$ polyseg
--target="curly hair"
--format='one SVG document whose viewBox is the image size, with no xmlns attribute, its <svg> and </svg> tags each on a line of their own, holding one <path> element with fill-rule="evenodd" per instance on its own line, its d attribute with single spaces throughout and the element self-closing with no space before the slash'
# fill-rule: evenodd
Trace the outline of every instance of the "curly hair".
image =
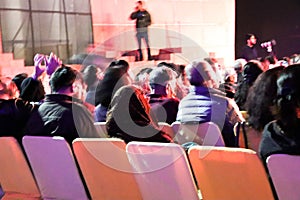
<svg viewBox="0 0 300 200">
<path fill-rule="evenodd" d="M 277 92 L 277 85 L 276 83 L 277 79 L 283 70 L 285 68 L 281 66 L 266 71 L 258 77 L 249 91 L 245 105 L 246 110 L 249 115 L 248 122 L 253 128 L 259 131 L 262 131 L 265 125 L 269 122 L 275 119 L 274 112 L 275 101 Z"/>
<path fill-rule="evenodd" d="M 300 91 L 299 87 L 300 83 L 300 64 L 295 64 L 287 67 L 280 76 L 277 81 L 277 97 L 278 119 L 282 123 L 284 131 L 288 133 L 294 133 L 295 130 L 300 130 L 295 127 L 299 127 L 299 121 L 296 109 L 300 107 Z"/>
<path fill-rule="evenodd" d="M 251 61 L 245 64 L 242 74 L 243 75 L 243 79 L 242 81 L 238 83 L 237 89 L 235 94 L 234 99 L 241 110 L 245 110 L 245 104 L 249 90 L 249 89 L 253 84 L 259 75 L 263 72 L 262 70 L 257 63 Z"/>
</svg>

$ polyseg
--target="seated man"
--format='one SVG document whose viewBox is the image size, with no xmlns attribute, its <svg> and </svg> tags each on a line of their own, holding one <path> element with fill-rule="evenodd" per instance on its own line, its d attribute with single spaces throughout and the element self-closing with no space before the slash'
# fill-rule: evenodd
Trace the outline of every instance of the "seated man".
<svg viewBox="0 0 300 200">
<path fill-rule="evenodd" d="M 187 77 L 190 84 L 190 90 L 187 96 L 186 96 L 180 101 L 178 111 L 177 117 L 177 121 L 184 123 L 202 123 L 211 121 L 217 124 L 222 132 L 223 138 L 226 146 L 230 146 L 231 147 L 235 146 L 235 138 L 233 130 L 233 127 L 236 122 L 244 120 L 237 106 L 233 100 L 228 98 L 220 91 L 212 88 L 214 84 L 214 73 L 212 68 L 207 62 L 203 61 L 196 61 L 188 65 L 185 69 Z"/>
<path fill-rule="evenodd" d="M 29 120 L 26 133 L 29 135 L 48 136 L 63 136 L 70 145 L 74 139 L 80 137 L 100 137 L 96 128 L 95 129 L 93 118 L 91 114 L 79 99 L 72 97 L 74 92 L 73 89 L 73 85 L 76 79 L 77 73 L 72 67 L 62 66 L 53 73 L 50 80 L 51 94 L 47 94 L 43 103 L 39 107 L 36 112 L 34 112 Z"/>
<path fill-rule="evenodd" d="M 151 110 L 156 117 L 159 122 L 167 122 L 168 124 L 172 124 L 172 122 L 176 121 L 176 117 L 178 109 L 179 99 L 171 97 L 170 93 L 172 93 L 173 92 L 168 92 L 168 88 L 169 90 L 171 89 L 170 84 L 171 80 L 175 81 L 175 75 L 172 73 L 176 73 L 174 71 L 168 68 L 163 66 L 164 67 L 160 67 L 153 69 L 150 73 L 149 78 L 150 88 L 151 86 L 150 102 Z"/>
</svg>

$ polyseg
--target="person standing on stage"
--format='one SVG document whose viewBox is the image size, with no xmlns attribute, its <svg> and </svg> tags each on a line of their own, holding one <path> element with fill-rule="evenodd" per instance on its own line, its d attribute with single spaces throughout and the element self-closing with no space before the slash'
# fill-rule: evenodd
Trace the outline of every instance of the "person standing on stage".
<svg viewBox="0 0 300 200">
<path fill-rule="evenodd" d="M 243 58 L 247 61 L 254 59 L 257 59 L 258 57 L 257 49 L 255 47 L 257 39 L 256 38 L 254 34 L 250 33 L 248 35 L 247 33 L 245 40 L 246 38 L 246 44 L 247 42 L 246 46 L 243 47 L 242 52 L 241 58 Z"/>
<path fill-rule="evenodd" d="M 146 43 L 148 56 L 148 60 L 152 60 L 149 43 L 148 32 L 148 26 L 151 25 L 151 16 L 149 12 L 143 7 L 143 2 L 141 1 L 137 1 L 136 4 L 135 11 L 131 13 L 130 18 L 132 20 L 136 20 L 136 32 L 137 30 L 136 36 L 138 43 L 138 53 L 139 53 L 137 61 L 141 61 L 143 60 L 143 56 L 141 48 L 141 41 L 143 37 Z"/>
</svg>

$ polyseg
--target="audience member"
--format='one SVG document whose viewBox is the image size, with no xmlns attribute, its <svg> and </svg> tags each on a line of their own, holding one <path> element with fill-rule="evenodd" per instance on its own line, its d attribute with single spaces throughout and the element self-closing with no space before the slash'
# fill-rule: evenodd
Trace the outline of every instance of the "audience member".
<svg viewBox="0 0 300 200">
<path fill-rule="evenodd" d="M 245 104 L 247 97 L 249 88 L 251 87 L 258 76 L 263 72 L 262 70 L 257 63 L 251 61 L 246 64 L 245 65 L 242 73 L 243 77 L 243 79 L 240 83 L 239 81 L 236 92 L 234 98 L 240 110 L 245 110 Z"/>
<path fill-rule="evenodd" d="M 152 68 L 149 68 L 148 67 L 141 69 L 136 75 L 134 80 L 134 84 L 141 87 L 146 94 L 150 94 L 151 91 L 149 83 L 149 75 L 152 70 Z"/>
<path fill-rule="evenodd" d="M 240 59 L 242 58 L 235 60 L 233 67 L 236 72 L 237 76 L 236 84 L 237 83 L 238 83 L 242 81 L 243 80 L 243 76 L 242 74 L 244 67 L 244 65 L 248 62 L 244 59 Z"/>
<path fill-rule="evenodd" d="M 226 97 L 233 99 L 235 94 L 236 88 L 237 87 L 235 81 L 236 83 L 236 73 L 233 72 L 233 70 L 229 70 L 225 73 L 224 82 L 225 83 L 220 84 L 219 89 L 224 92 L 226 93 Z"/>
<path fill-rule="evenodd" d="M 21 85 L 24 79 L 25 79 L 29 76 L 28 75 L 27 73 L 22 73 L 15 75 L 13 79 L 12 80 L 16 85 L 19 91 L 20 94 L 21 92 Z"/>
<path fill-rule="evenodd" d="M 181 76 L 186 74 L 184 73 L 180 73 L 181 70 L 183 70 L 179 68 L 181 67 L 176 65 L 173 63 L 161 62 L 156 66 L 159 67 L 165 67 L 169 68 L 175 72 L 174 75 L 175 77 L 176 75 L 176 82 L 174 82 L 174 84 L 169 85 L 171 86 L 170 89 L 173 89 L 170 92 L 172 91 L 174 93 L 172 94 L 169 93 L 169 96 L 175 97 L 179 99 L 182 99 L 187 93 L 187 89 L 186 85 L 183 84 L 183 80 L 181 79 L 185 78 Z"/>
<path fill-rule="evenodd" d="M 177 121 L 180 121 L 182 123 L 200 123 L 212 121 L 218 125 L 222 133 L 226 146 L 235 146 L 235 137 L 233 131 L 233 127 L 235 123 L 244 120 L 237 106 L 233 100 L 225 97 L 224 93 L 218 90 L 212 88 L 214 80 L 211 79 L 215 76 L 212 76 L 213 70 L 211 66 L 207 62 L 203 61 L 194 61 L 185 68 L 188 79 L 190 83 L 190 90 L 187 96 L 182 99 L 179 104 L 179 108 L 177 116 Z"/>
<path fill-rule="evenodd" d="M 55 71 L 51 76 L 50 85 L 52 93 L 46 95 L 44 102 L 39 107 L 37 111 L 32 114 L 28 123 L 26 132 L 28 135 L 51 136 L 63 136 L 71 145 L 73 140 L 79 137 L 100 137 L 96 128 L 95 128 L 93 119 L 91 114 L 79 99 L 73 98 L 74 92 L 73 87 L 78 72 L 70 67 L 66 66 L 62 66 Z"/>
<path fill-rule="evenodd" d="M 250 125 L 257 130 L 261 132 L 266 124 L 271 121 L 275 119 L 274 112 L 274 106 L 275 106 L 274 102 L 276 98 L 277 91 L 277 87 L 276 83 L 277 79 L 284 68 L 285 67 L 277 67 L 266 71 L 259 75 L 253 85 L 249 90 L 245 106 L 248 116 L 247 120 Z"/>
<path fill-rule="evenodd" d="M 103 79 L 99 83 L 96 89 L 96 93 L 95 100 L 97 107 L 96 105 L 95 114 L 95 121 L 99 122 L 103 122 L 106 121 L 106 114 L 112 97 L 117 90 L 122 86 L 131 84 L 132 80 L 129 74 L 128 75 L 129 66 L 128 62 L 123 60 L 116 60 L 118 61 L 113 61 L 106 70 L 105 70 Z"/>
<path fill-rule="evenodd" d="M 259 75 L 251 88 L 250 88 L 245 106 L 247 114 L 247 123 L 241 124 L 239 131 L 240 136 L 239 139 L 239 146 L 249 148 L 257 152 L 259 148 L 259 144 L 261 140 L 262 134 L 263 129 L 266 124 L 275 119 L 275 106 L 274 102 L 276 98 L 277 88 L 276 82 L 278 77 L 284 68 L 285 67 L 280 66 L 266 71 Z"/>
<path fill-rule="evenodd" d="M 300 87 L 299 89 L 300 81 L 300 67 L 299 63 L 294 65 L 291 65 L 284 69 L 277 81 L 277 97 L 276 101 L 277 105 L 277 111 L 278 116 L 277 120 L 275 120 L 267 124 L 264 128 L 262 138 L 259 149 L 259 153 L 265 164 L 267 157 L 273 154 L 289 154 L 300 155 L 300 133 L 299 135 L 300 127 Z"/>
<path fill-rule="evenodd" d="M 131 141 L 158 142 L 172 142 L 171 137 L 164 132 L 159 130 L 158 126 L 152 118 L 150 114 L 150 106 L 147 99 L 144 95 L 142 90 L 136 86 L 128 85 L 120 88 L 114 95 L 109 108 L 107 115 L 106 125 L 109 136 L 123 139 L 127 143 Z"/>
<path fill-rule="evenodd" d="M 93 65 L 89 65 L 84 69 L 82 73 L 83 75 L 83 79 L 86 85 L 87 85 L 85 102 L 89 103 L 95 106 L 95 96 L 96 88 L 100 80 L 97 75 L 98 74 L 100 69 Z"/>
<path fill-rule="evenodd" d="M 23 99 L 16 98 L 19 96 L 17 87 L 13 81 L 9 78 L 1 78 L 0 83 L 0 136 L 11 136 L 16 138 L 20 143 L 24 134 L 26 124 L 34 108 L 34 105 L 22 100 Z"/>
<path fill-rule="evenodd" d="M 152 111 L 159 122 L 165 122 L 169 124 L 172 124 L 175 120 L 176 122 L 176 117 L 178 109 L 179 99 L 173 97 L 168 94 L 169 89 L 167 88 L 170 88 L 170 82 L 175 81 L 176 81 L 173 75 L 174 71 L 166 67 L 160 67 L 152 70 L 149 76 L 149 81 L 151 89 L 151 94 L 149 95 L 150 99 L 151 111 Z"/>
</svg>

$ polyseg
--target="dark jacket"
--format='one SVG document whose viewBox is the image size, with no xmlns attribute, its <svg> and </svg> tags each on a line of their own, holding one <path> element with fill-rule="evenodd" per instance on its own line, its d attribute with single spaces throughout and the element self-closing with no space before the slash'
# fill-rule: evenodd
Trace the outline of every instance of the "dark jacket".
<svg viewBox="0 0 300 200">
<path fill-rule="evenodd" d="M 16 138 L 19 142 L 21 142 L 23 135 L 24 137 L 24 132 L 26 124 L 34 108 L 34 105 L 20 99 L 10 99 L 8 100 L 0 99 L 0 136 L 12 136 Z"/>
<path fill-rule="evenodd" d="M 53 136 L 62 136 L 71 144 L 74 139 L 80 137 L 100 137 L 96 128 L 95 129 L 93 118 L 91 114 L 83 104 L 79 100 L 66 95 L 60 94 L 47 94 L 44 103 L 41 104 L 37 111 L 33 113 L 28 123 L 27 127 L 27 131 L 28 135 Z"/>
<path fill-rule="evenodd" d="M 150 99 L 150 104 L 152 113 L 154 114 L 158 121 L 159 122 L 165 122 L 169 124 L 172 124 L 175 120 L 176 122 L 176 118 L 178 110 L 179 100 L 176 98 L 169 98 L 162 95 L 155 94 L 151 94 L 149 95 Z"/>
<path fill-rule="evenodd" d="M 265 164 L 266 162 L 267 157 L 273 154 L 285 154 L 300 155 L 300 137 L 299 130 L 300 126 L 298 123 L 298 128 L 295 128 L 295 134 L 290 134 L 286 133 L 282 127 L 281 123 L 278 121 L 272 121 L 265 126 L 260 144 L 259 148 L 259 152 L 260 156 L 264 162 Z M 300 124 L 300 119 L 299 122 Z"/>
<path fill-rule="evenodd" d="M 130 17 L 132 20 L 136 19 L 136 28 L 138 32 L 148 31 L 147 30 L 147 28 L 150 24 L 151 26 L 151 17 L 149 13 L 145 10 L 141 11 L 136 11 L 132 13 L 131 13 Z"/>
</svg>

